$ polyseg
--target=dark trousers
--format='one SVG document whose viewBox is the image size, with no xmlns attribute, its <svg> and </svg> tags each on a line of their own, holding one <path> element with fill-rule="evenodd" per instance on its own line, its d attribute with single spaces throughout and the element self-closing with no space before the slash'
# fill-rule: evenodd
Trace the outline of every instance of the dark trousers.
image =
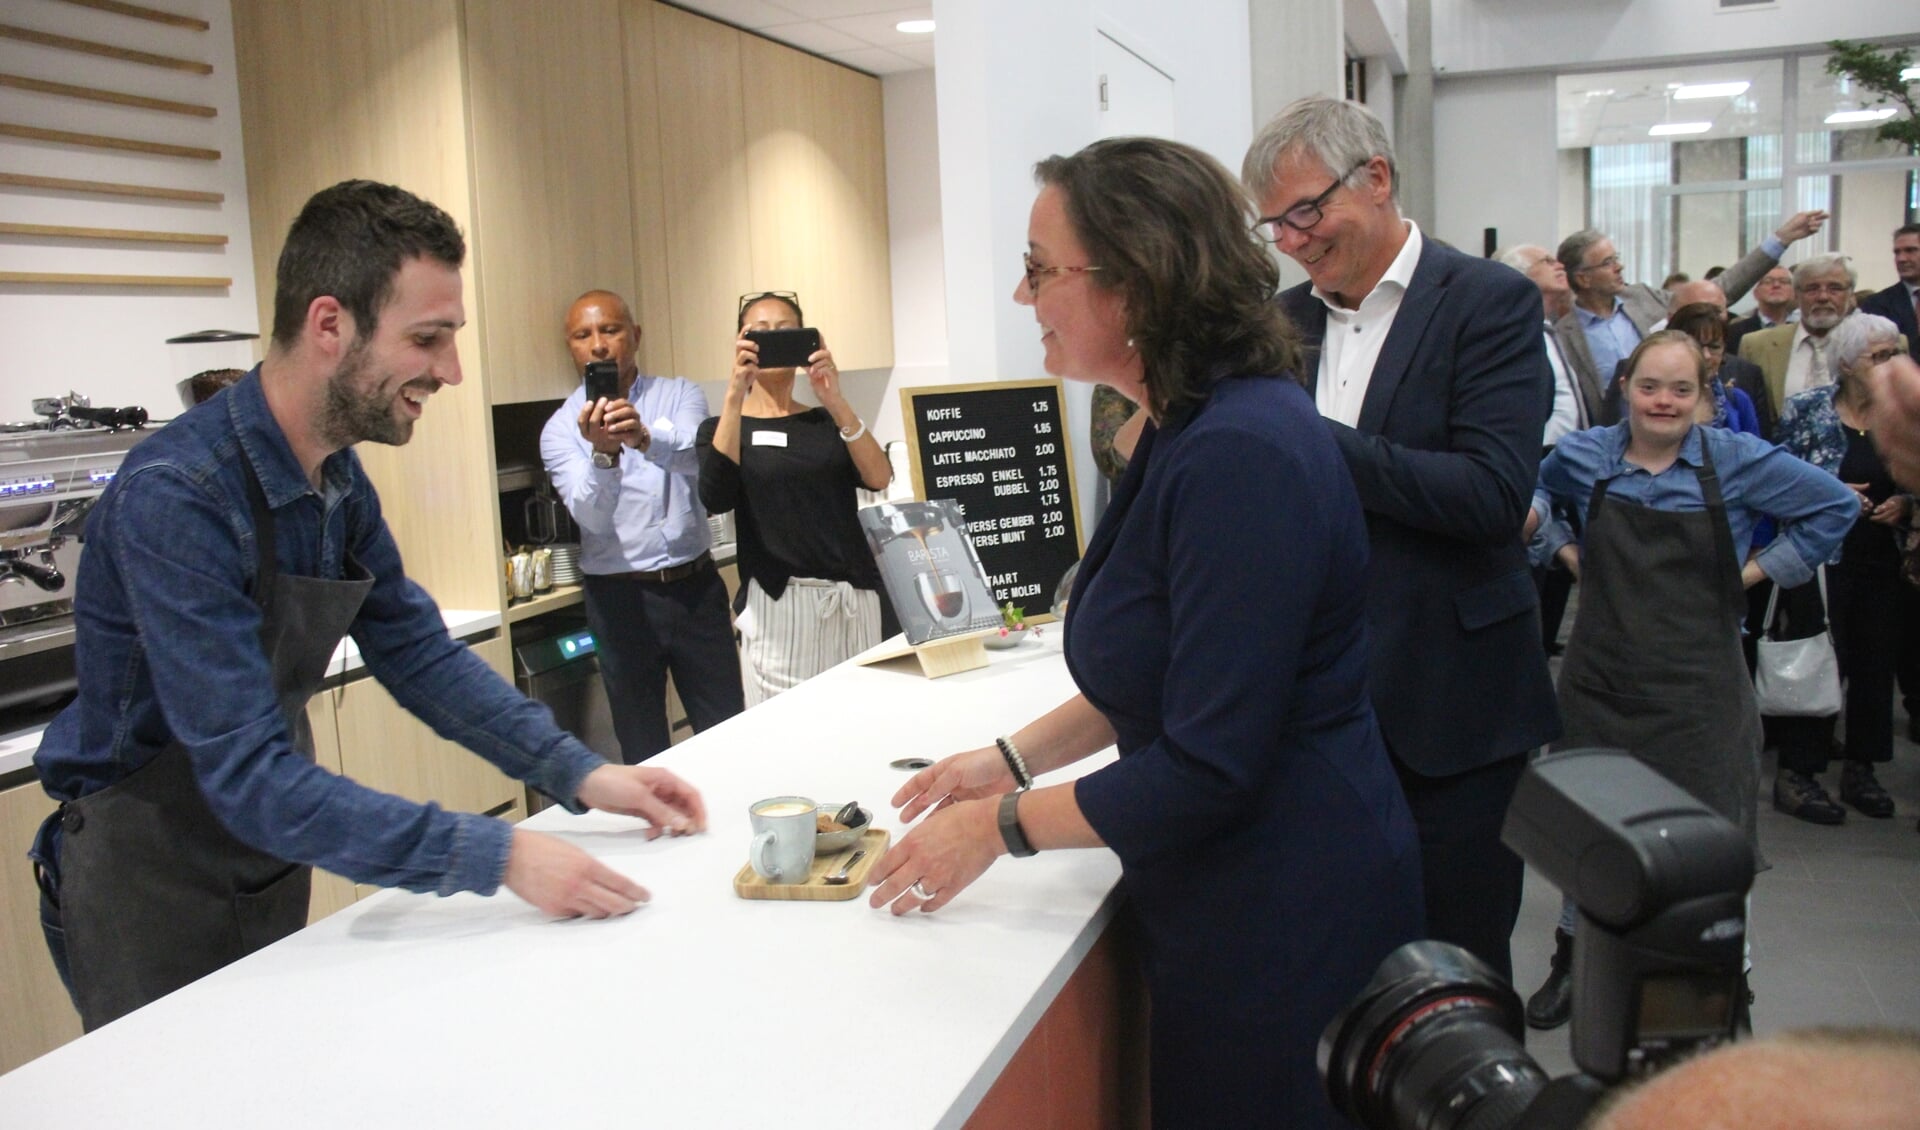
<svg viewBox="0 0 1920 1130">
<path fill-rule="evenodd" d="M 1850 568 L 1844 563 L 1829 569 L 1830 614 L 1841 673 L 1846 682 L 1845 697 L 1846 737 L 1846 759 L 1874 763 L 1892 760 L 1894 668 L 1902 645 L 1900 634 L 1909 621 L 1909 608 L 1916 591 L 1902 582 L 1894 566 Z"/>
<path fill-rule="evenodd" d="M 1561 625 L 1574 581 L 1571 573 L 1563 568 L 1533 567 L 1532 575 L 1540 605 L 1543 649 L 1549 655 L 1554 654 Z"/>
<path fill-rule="evenodd" d="M 1511 981 L 1510 937 L 1520 909 L 1524 862 L 1500 841 L 1500 834 L 1514 790 L 1529 760 L 1524 752 L 1460 774 L 1441 778 L 1422 777 L 1395 759 L 1394 763 L 1419 832 L 1425 890 L 1427 937 L 1461 946 L 1487 963 L 1501 979 Z"/>
<path fill-rule="evenodd" d="M 670 746 L 670 732 L 665 699 L 666 679 L 669 671 L 693 729 L 701 732 L 742 711 L 744 700 L 724 583 L 717 569 L 707 568 L 681 579 L 664 583 L 588 575 L 583 578 L 585 605 L 623 761 L 634 765 Z"/>
</svg>

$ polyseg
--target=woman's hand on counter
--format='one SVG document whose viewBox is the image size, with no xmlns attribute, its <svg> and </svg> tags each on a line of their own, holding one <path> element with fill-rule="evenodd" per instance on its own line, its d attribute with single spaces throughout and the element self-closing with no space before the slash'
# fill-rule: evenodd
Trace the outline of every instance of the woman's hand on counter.
<svg viewBox="0 0 1920 1130">
<path fill-rule="evenodd" d="M 901 810 L 899 817 L 903 823 L 910 822 L 929 809 L 936 811 L 961 801 L 990 797 L 1013 791 L 1017 783 L 996 745 L 947 757 L 914 775 L 893 796 L 890 803 Z"/>
<path fill-rule="evenodd" d="M 553 836 L 522 829 L 513 830 L 504 886 L 549 916 L 603 918 L 627 914 L 651 899 L 646 889 L 575 846 Z"/>
<path fill-rule="evenodd" d="M 870 906 L 876 909 L 891 904 L 892 914 L 901 915 L 914 911 L 930 912 L 940 909 L 985 872 L 1004 849 L 997 822 L 996 802 L 984 799 L 959 802 L 950 799 L 884 854 L 870 874 Z"/>
<path fill-rule="evenodd" d="M 640 818 L 648 822 L 647 837 L 651 839 L 663 834 L 681 835 L 706 831 L 707 817 L 699 791 L 666 769 L 641 765 L 608 765 L 592 770 L 581 784 L 577 799 L 589 808 Z"/>
</svg>

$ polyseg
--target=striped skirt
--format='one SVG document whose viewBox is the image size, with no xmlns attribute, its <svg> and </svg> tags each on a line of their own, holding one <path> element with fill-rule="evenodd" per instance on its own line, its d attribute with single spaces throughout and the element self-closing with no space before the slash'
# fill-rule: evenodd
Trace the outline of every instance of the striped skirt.
<svg viewBox="0 0 1920 1130">
<path fill-rule="evenodd" d="M 774 600 L 754 581 L 748 581 L 746 606 L 737 617 L 745 705 L 749 708 L 880 643 L 881 614 L 878 593 L 845 583 L 798 577 L 790 579 L 781 599 Z"/>
</svg>

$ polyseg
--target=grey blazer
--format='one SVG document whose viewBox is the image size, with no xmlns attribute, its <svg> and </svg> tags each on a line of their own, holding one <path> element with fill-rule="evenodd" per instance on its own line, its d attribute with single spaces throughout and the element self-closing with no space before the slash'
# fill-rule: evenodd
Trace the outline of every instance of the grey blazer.
<svg viewBox="0 0 1920 1130">
<path fill-rule="evenodd" d="M 1587 407 L 1587 418 L 1593 425 L 1617 423 L 1617 413 L 1604 393 L 1614 374 L 1599 374 L 1576 308 L 1554 324 L 1565 358 L 1575 374 Z M 1670 297 L 1667 291 L 1645 284 L 1632 284 L 1621 296 L 1627 316 L 1643 339 L 1651 328 L 1666 319 Z M 1730 305 L 1738 301 L 1777 263 L 1777 259 L 1761 245 L 1750 252 L 1717 278 Z"/>
</svg>

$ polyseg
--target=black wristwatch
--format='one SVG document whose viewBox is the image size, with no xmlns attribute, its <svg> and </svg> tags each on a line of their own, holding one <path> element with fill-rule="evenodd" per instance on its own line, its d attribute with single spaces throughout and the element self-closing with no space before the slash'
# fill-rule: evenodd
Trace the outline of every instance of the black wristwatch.
<svg viewBox="0 0 1920 1130">
<path fill-rule="evenodd" d="M 998 826 L 1008 853 L 1015 857 L 1024 858 L 1037 854 L 1037 850 L 1030 845 L 1021 828 L 1017 810 L 1020 792 L 1004 794 L 998 809 Z"/>
<path fill-rule="evenodd" d="M 618 453 L 610 454 L 594 449 L 591 454 L 591 462 L 596 468 L 605 469 L 614 468 L 618 462 Z"/>
</svg>

